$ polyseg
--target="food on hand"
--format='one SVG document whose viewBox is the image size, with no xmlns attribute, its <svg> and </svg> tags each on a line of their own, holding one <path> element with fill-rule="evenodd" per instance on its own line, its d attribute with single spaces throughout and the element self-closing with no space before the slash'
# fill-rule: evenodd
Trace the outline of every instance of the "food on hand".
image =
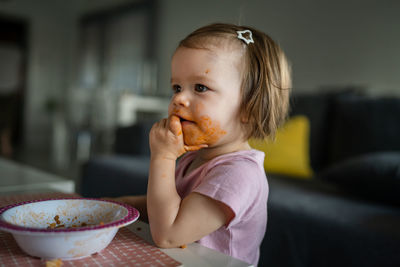
<svg viewBox="0 0 400 267">
<path fill-rule="evenodd" d="M 182 128 L 179 117 L 174 115 L 173 114 L 170 118 L 170 125 L 169 127 L 173 134 L 177 136 L 180 136 L 182 133 Z"/>
</svg>

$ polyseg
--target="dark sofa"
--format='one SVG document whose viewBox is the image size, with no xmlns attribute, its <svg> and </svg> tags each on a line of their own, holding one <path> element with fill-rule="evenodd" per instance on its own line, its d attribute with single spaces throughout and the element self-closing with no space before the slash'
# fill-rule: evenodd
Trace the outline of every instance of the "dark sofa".
<svg viewBox="0 0 400 267">
<path fill-rule="evenodd" d="M 270 189 L 268 204 L 268 225 L 261 249 L 259 266 L 400 266 L 400 98 L 376 98 L 365 96 L 354 90 L 334 90 L 321 93 L 310 93 L 298 94 L 291 98 L 292 105 L 291 116 L 302 114 L 308 116 L 310 123 L 310 161 L 315 174 L 312 179 L 302 179 L 267 173 Z M 88 197 L 116 196 L 128 194 L 142 194 L 146 193 L 149 152 L 147 135 L 153 122 L 148 122 L 125 128 L 118 129 L 115 155 L 93 157 L 82 168 L 81 195 Z"/>
</svg>

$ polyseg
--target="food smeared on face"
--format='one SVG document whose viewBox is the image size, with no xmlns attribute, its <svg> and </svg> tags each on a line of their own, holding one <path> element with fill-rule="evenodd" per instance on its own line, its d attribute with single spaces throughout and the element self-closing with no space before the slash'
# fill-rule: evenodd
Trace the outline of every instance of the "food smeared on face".
<svg viewBox="0 0 400 267">
<path fill-rule="evenodd" d="M 171 111 L 171 114 L 177 114 L 171 116 L 171 124 L 172 131 L 176 130 L 179 126 L 172 125 L 174 123 L 180 121 L 181 127 L 179 133 L 183 132 L 183 137 L 185 145 L 192 146 L 200 145 L 205 144 L 210 145 L 214 144 L 223 136 L 227 133 L 226 131 L 221 128 L 219 122 L 213 121 L 209 115 L 194 116 L 190 113 L 187 112 L 182 108 L 174 106 Z M 194 114 L 201 114 L 204 108 L 203 104 L 198 104 L 194 109 Z"/>
<path fill-rule="evenodd" d="M 217 142 L 220 138 L 226 134 L 226 132 L 220 126 L 218 122 L 213 122 L 209 116 L 205 115 L 200 117 L 199 121 L 196 123 L 190 121 L 182 120 L 182 124 L 183 132 L 184 143 L 191 146 L 196 145 L 206 144 L 211 145 Z"/>
<path fill-rule="evenodd" d="M 211 71 L 208 69 L 207 69 L 205 70 L 205 74 L 207 74 Z"/>
</svg>

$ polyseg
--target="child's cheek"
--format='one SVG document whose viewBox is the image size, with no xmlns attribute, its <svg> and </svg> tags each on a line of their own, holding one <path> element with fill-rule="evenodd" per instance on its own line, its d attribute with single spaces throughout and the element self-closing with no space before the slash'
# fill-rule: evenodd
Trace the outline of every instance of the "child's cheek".
<svg viewBox="0 0 400 267">
<path fill-rule="evenodd" d="M 213 122 L 209 116 L 201 116 L 199 120 L 196 125 L 192 124 L 184 126 L 183 127 L 184 144 L 192 146 L 196 145 L 205 144 L 211 145 L 216 143 L 220 138 L 226 134 L 226 131 L 221 128 L 218 122 Z"/>
<path fill-rule="evenodd" d="M 173 104 L 173 100 L 172 99 L 168 107 L 168 116 L 170 116 L 172 114 L 177 114 L 179 110 L 179 109 L 174 106 Z"/>
</svg>

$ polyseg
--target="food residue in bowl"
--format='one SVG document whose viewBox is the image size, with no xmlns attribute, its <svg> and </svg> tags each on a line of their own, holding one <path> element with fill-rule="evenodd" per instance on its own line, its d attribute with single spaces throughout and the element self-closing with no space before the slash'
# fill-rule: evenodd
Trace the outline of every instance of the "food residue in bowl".
<svg viewBox="0 0 400 267">
<path fill-rule="evenodd" d="M 65 227 L 64 223 L 63 225 L 59 219 L 59 215 L 56 215 L 54 218 L 55 223 L 50 223 L 48 228 L 50 229 L 59 228 L 63 228 Z"/>
<path fill-rule="evenodd" d="M 73 224 L 69 227 L 66 227 L 60 220 L 59 214 L 54 217 L 54 221 L 56 222 L 50 223 L 49 224 L 48 229 L 68 228 L 84 227 L 89 226 L 94 226 L 97 224 L 89 224 L 85 222 L 83 222 L 79 224 Z M 104 223 L 102 222 L 100 222 L 99 225 L 104 225 Z M 73 218 L 76 219 L 77 219 L 77 217 Z"/>
</svg>

